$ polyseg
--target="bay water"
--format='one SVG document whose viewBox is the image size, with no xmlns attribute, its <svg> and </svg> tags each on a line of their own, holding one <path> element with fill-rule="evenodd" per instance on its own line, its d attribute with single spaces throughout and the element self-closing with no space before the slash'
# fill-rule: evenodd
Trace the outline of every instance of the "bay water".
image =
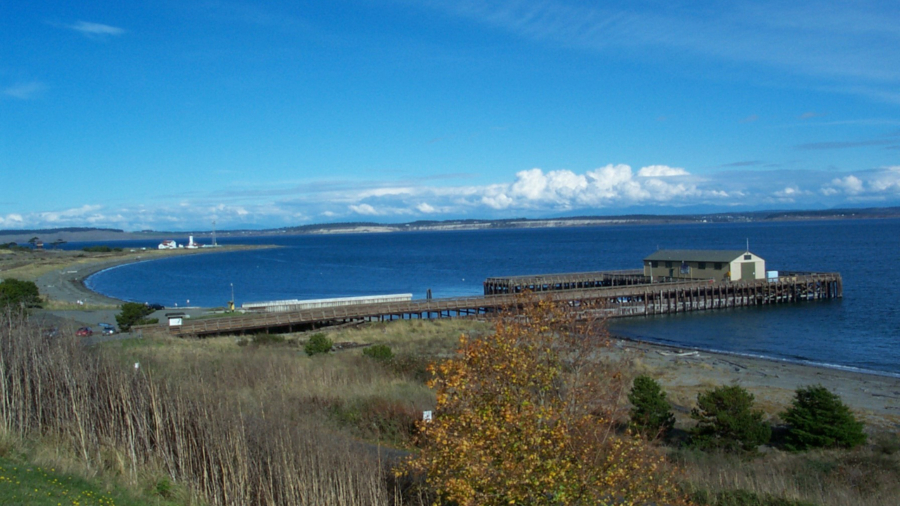
<svg viewBox="0 0 900 506">
<path fill-rule="evenodd" d="M 626 225 L 594 227 L 248 237 L 219 239 L 219 244 L 271 244 L 278 248 L 177 257 L 119 266 L 93 275 L 85 282 L 90 289 L 115 298 L 175 306 L 225 307 L 233 287 L 236 303 L 263 301 L 412 293 L 415 299 L 425 298 L 428 288 L 437 297 L 480 295 L 485 277 L 642 268 L 642 259 L 657 249 L 718 249 L 743 250 L 749 240 L 750 250 L 766 260 L 766 270 L 840 272 L 844 282 L 844 298 L 839 300 L 621 319 L 611 322 L 611 330 L 624 336 L 688 348 L 704 349 L 900 375 L 900 219 L 668 225 Z M 128 247 L 156 247 L 156 243 L 124 242 L 109 245 Z M 188 238 L 172 237 L 182 243 Z"/>
</svg>

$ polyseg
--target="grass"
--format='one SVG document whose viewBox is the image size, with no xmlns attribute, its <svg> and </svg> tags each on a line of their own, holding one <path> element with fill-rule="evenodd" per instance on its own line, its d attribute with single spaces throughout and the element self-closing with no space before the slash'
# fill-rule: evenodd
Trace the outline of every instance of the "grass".
<svg viewBox="0 0 900 506">
<path fill-rule="evenodd" d="M 723 454 L 680 451 L 676 458 L 685 470 L 691 488 L 711 495 L 740 490 L 761 498 L 771 497 L 824 506 L 896 506 L 900 500 L 900 454 L 885 454 L 877 445 L 848 451 L 840 450 L 818 451 L 803 453 L 773 451 L 751 460 Z"/>
<path fill-rule="evenodd" d="M 139 497 L 122 490 L 110 489 L 80 477 L 57 472 L 55 468 L 47 468 L 0 457 L 0 504 L 11 505 L 52 506 L 161 506 L 174 504 L 156 495 Z M 157 493 L 164 493 L 165 488 L 161 488 Z"/>
<path fill-rule="evenodd" d="M 90 253 L 58 250 L 60 251 L 30 252 L 16 253 L 16 256 L 26 255 L 30 257 L 28 263 L 4 271 L 4 276 L 25 280 L 35 281 L 39 277 L 58 270 L 72 270 L 91 263 L 111 261 L 120 259 L 126 261 L 139 257 L 143 253 L 145 257 L 147 252 L 134 253 L 127 252 L 115 253 Z"/>
<path fill-rule="evenodd" d="M 118 309 L 119 305 L 109 304 L 78 304 L 73 302 L 54 300 L 46 300 L 46 298 L 41 303 L 42 309 L 52 311 L 87 311 L 110 310 Z"/>
</svg>

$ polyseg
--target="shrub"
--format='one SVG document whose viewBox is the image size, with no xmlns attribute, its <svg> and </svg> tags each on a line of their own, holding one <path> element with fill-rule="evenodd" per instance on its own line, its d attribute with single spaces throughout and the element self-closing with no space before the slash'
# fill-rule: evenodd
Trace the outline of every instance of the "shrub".
<svg viewBox="0 0 900 506">
<path fill-rule="evenodd" d="M 310 356 L 327 353 L 331 351 L 333 344 L 332 340 L 322 333 L 318 333 L 311 336 L 305 345 L 304 350 L 307 355 Z"/>
<path fill-rule="evenodd" d="M 356 434 L 364 439 L 377 440 L 399 445 L 406 445 L 416 432 L 416 422 L 422 414 L 404 402 L 378 397 L 367 399 L 358 399 L 334 403 L 330 409 L 330 415 L 333 420 L 345 426 L 352 427 Z"/>
<path fill-rule="evenodd" d="M 97 245 L 93 246 L 82 247 L 82 251 L 96 253 L 108 253 L 113 251 L 113 249 L 106 245 Z"/>
<path fill-rule="evenodd" d="M 391 349 L 388 345 L 378 344 L 363 349 L 362 353 L 366 356 L 380 361 L 387 361 L 392 359 L 394 355 Z"/>
<path fill-rule="evenodd" d="M 633 406 L 630 413 L 631 424 L 634 429 L 647 436 L 653 438 L 666 435 L 672 428 L 675 420 L 669 403 L 666 399 L 666 394 L 661 388 L 658 382 L 646 375 L 642 375 L 635 378 L 632 389 L 627 397 Z"/>
<path fill-rule="evenodd" d="M 260 333 L 252 336 L 251 339 L 252 344 L 257 346 L 268 345 L 282 344 L 285 342 L 285 338 L 279 334 Z"/>
<path fill-rule="evenodd" d="M 9 278 L 0 282 L 0 308 L 9 306 L 26 308 L 31 307 L 39 307 L 39 290 L 36 284 L 31 281 L 21 281 L 13 278 Z"/>
<path fill-rule="evenodd" d="M 781 416 L 789 426 L 785 446 L 791 450 L 800 451 L 812 448 L 844 447 L 849 448 L 865 443 L 867 438 L 863 430 L 863 424 L 856 420 L 852 412 L 841 400 L 839 396 L 827 390 L 824 386 L 818 385 L 797 389 L 791 406 Z"/>
<path fill-rule="evenodd" d="M 142 324 L 149 324 L 151 321 L 144 318 L 153 312 L 151 308 L 144 304 L 132 302 L 122 304 L 120 313 L 115 317 L 119 327 L 124 332 L 128 332 L 132 326 Z"/>
<path fill-rule="evenodd" d="M 771 427 L 762 421 L 763 412 L 753 409 L 754 396 L 741 387 L 733 384 L 733 386 L 723 386 L 698 394 L 698 406 L 692 410 L 690 417 L 698 421 L 696 427 L 691 431 L 693 444 L 704 449 L 720 449 L 731 452 L 738 451 L 755 451 L 756 447 L 769 441 L 771 434 Z"/>
</svg>

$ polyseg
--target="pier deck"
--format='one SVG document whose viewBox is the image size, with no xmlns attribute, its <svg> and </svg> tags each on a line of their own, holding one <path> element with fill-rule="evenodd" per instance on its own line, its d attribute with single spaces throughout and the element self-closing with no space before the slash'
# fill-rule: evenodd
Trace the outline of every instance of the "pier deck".
<svg viewBox="0 0 900 506">
<path fill-rule="evenodd" d="M 842 280 L 839 273 L 784 273 L 777 279 L 727 282 L 710 280 L 633 284 L 593 288 L 548 289 L 539 295 L 560 303 L 564 303 L 587 315 L 610 318 L 687 312 L 837 298 L 842 298 Z M 516 304 L 518 299 L 515 293 L 473 297 L 449 298 L 310 309 L 277 313 L 268 313 L 192 321 L 187 320 L 180 327 L 170 327 L 170 333 L 181 336 L 198 336 L 259 331 L 280 331 L 351 322 L 422 318 L 438 318 L 489 314 Z"/>
</svg>

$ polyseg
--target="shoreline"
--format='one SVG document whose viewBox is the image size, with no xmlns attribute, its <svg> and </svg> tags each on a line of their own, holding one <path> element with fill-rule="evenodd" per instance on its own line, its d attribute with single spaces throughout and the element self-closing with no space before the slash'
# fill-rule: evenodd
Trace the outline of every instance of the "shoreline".
<svg viewBox="0 0 900 506">
<path fill-rule="evenodd" d="M 213 248 L 203 248 L 187 250 L 147 250 L 135 255 L 128 255 L 116 258 L 99 258 L 94 261 L 81 262 L 75 261 L 60 265 L 51 271 L 37 277 L 35 281 L 42 295 L 46 296 L 48 301 L 56 301 L 65 304 L 72 304 L 96 306 L 117 306 L 127 301 L 104 295 L 89 288 L 85 282 L 90 276 L 109 269 L 124 265 L 157 260 L 191 254 L 211 254 L 273 248 L 278 246 L 236 245 L 230 245 Z"/>
<path fill-rule="evenodd" d="M 871 369 L 865 369 L 857 367 L 798 359 L 793 359 L 718 349 L 705 348 L 687 345 L 679 346 L 675 344 L 663 343 L 650 340 L 639 339 L 619 334 L 611 333 L 613 339 L 651 346 L 657 348 L 676 350 L 681 353 L 701 352 L 726 357 L 741 358 L 751 360 L 760 360 L 804 367 L 808 367 L 826 370 L 890 378 L 900 380 L 900 372 L 894 372 Z"/>
<path fill-rule="evenodd" d="M 839 369 L 767 358 L 685 348 L 611 336 L 614 350 L 633 361 L 637 374 L 649 374 L 663 386 L 678 418 L 687 420 L 691 407 L 696 406 L 697 393 L 724 385 L 740 385 L 755 396 L 757 406 L 772 418 L 777 418 L 777 414 L 791 404 L 796 388 L 821 385 L 840 396 L 843 401 L 867 426 L 895 431 L 900 429 L 900 377 L 854 370 Z"/>
</svg>

